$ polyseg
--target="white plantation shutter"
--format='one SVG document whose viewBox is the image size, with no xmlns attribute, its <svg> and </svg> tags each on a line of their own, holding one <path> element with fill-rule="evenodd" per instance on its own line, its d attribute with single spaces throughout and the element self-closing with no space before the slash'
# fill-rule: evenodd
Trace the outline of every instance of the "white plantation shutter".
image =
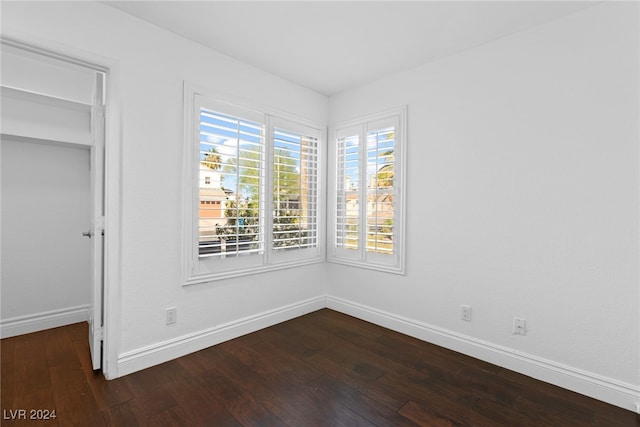
<svg viewBox="0 0 640 427">
<path fill-rule="evenodd" d="M 321 188 L 321 155 L 322 133 L 319 128 L 290 116 L 282 117 L 202 95 L 186 84 L 185 89 L 185 105 L 192 105 L 185 113 L 185 123 L 190 123 L 185 132 L 186 181 L 190 189 L 190 200 L 185 193 L 185 240 L 184 245 L 186 285 L 324 260 L 324 231 L 320 228 L 324 221 Z"/>
<path fill-rule="evenodd" d="M 274 150 L 273 163 L 274 167 L 273 206 L 274 213 L 273 222 L 273 248 L 279 250 L 313 247 L 317 245 L 317 229 L 318 193 L 317 181 L 318 171 L 318 138 L 275 128 L 274 133 Z"/>
<path fill-rule="evenodd" d="M 272 118 L 272 166 L 271 170 L 272 182 L 271 194 L 272 216 L 272 260 L 277 261 L 319 256 L 321 230 L 319 229 L 321 216 L 320 209 L 320 155 L 319 148 L 321 133 L 318 129 L 280 118 Z"/>
<path fill-rule="evenodd" d="M 403 192 L 404 160 L 405 108 L 353 121 L 334 129 L 334 161 L 332 202 L 336 212 L 332 224 L 333 244 L 330 250 L 330 260 L 392 272 L 404 273 L 403 228 L 404 203 Z"/>
<path fill-rule="evenodd" d="M 258 123 L 200 108 L 200 152 L 201 174 L 211 173 L 219 175 L 213 181 L 200 188 L 199 240 L 200 256 L 205 257 L 217 256 L 222 257 L 243 253 L 248 254 L 262 252 L 264 244 L 264 234 L 262 230 L 263 206 L 260 202 L 262 198 L 262 187 L 264 179 L 264 125 Z"/>
<path fill-rule="evenodd" d="M 360 142 L 359 129 L 345 129 L 336 139 L 336 165 L 337 169 L 336 201 L 335 220 L 336 226 L 334 243 L 338 248 L 355 250 L 359 248 L 360 220 L 360 177 L 361 173 L 360 158 Z"/>
<path fill-rule="evenodd" d="M 366 251 L 384 254 L 393 254 L 395 243 L 393 238 L 394 212 L 394 184 L 393 180 L 395 165 L 395 126 L 390 126 L 380 129 L 369 130 L 367 134 L 367 150 L 366 154 L 367 168 L 367 208 L 366 212 L 367 224 Z"/>
</svg>

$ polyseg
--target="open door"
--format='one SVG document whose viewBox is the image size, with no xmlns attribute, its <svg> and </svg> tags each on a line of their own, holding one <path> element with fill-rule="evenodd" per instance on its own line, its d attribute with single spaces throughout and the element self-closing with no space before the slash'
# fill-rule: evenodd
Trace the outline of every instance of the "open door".
<svg viewBox="0 0 640 427">
<path fill-rule="evenodd" d="M 96 72 L 96 84 L 91 119 L 92 143 L 90 157 L 92 204 L 92 227 L 84 235 L 92 239 L 91 250 L 91 282 L 89 288 L 89 305 L 88 309 L 89 341 L 93 371 L 101 370 L 102 366 L 103 316 L 104 272 L 104 164 L 105 142 L 105 77 L 104 73 Z"/>
<path fill-rule="evenodd" d="M 2 80 L 0 84 L 2 95 L 2 136 L 10 137 L 12 142 L 36 142 L 48 147 L 82 148 L 83 152 L 89 151 L 90 174 L 86 173 L 86 157 L 82 157 L 80 164 L 59 163 L 70 167 L 63 176 L 73 176 L 66 181 L 77 185 L 71 193 L 76 197 L 81 190 L 83 197 L 68 198 L 67 208 L 77 211 L 63 226 L 53 221 L 48 228 L 61 227 L 51 251 L 58 249 L 67 269 L 78 268 L 75 275 L 68 274 L 55 283 L 65 283 L 65 289 L 39 286 L 47 281 L 48 268 L 32 268 L 37 272 L 27 277 L 19 271 L 20 260 L 26 260 L 33 248 L 41 248 L 42 237 L 35 225 L 43 222 L 37 215 L 43 215 L 42 197 L 38 196 L 36 185 L 43 176 L 37 168 L 15 176 L 34 181 L 34 196 L 16 199 L 15 208 L 9 216 L 3 214 L 3 220 L 9 217 L 21 219 L 13 229 L 31 232 L 28 237 L 34 239 L 31 246 L 25 244 L 25 235 L 17 234 L 10 239 L 24 245 L 13 249 L 16 267 L 11 277 L 12 289 L 22 290 L 21 284 L 26 283 L 39 291 L 33 295 L 52 299 L 51 304 L 40 302 L 36 312 L 18 313 L 13 316 L 18 319 L 38 317 L 38 322 L 24 326 L 20 322 L 12 331 L 15 335 L 34 331 L 41 326 L 52 327 L 88 320 L 90 349 L 93 369 L 98 371 L 103 367 L 102 358 L 104 314 L 105 192 L 105 117 L 107 68 L 74 57 L 3 37 L 0 38 Z M 55 162 L 69 162 L 79 160 L 79 156 L 56 156 Z M 45 316 L 39 320 L 40 313 L 65 313 L 51 321 Z M 66 306 L 65 291 L 77 298 L 71 306 Z M 33 205 L 20 205 L 23 199 L 34 200 Z M 13 151 L 28 153 L 26 144 Z M 90 239 L 89 245 L 82 239 L 81 234 Z M 88 307 L 86 318 L 82 307 Z M 3 269 L 3 279 L 7 274 L 7 269 Z M 24 211 L 34 215 L 33 220 Z M 3 297 L 4 308 L 8 300 Z M 56 202 L 63 199 L 52 197 Z"/>
</svg>

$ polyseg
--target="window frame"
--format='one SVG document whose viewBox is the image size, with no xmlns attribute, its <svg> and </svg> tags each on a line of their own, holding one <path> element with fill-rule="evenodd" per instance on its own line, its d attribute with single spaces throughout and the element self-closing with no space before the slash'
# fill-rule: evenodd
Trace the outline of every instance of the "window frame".
<svg viewBox="0 0 640 427">
<path fill-rule="evenodd" d="M 218 93 L 184 81 L 183 195 L 182 232 L 183 285 L 203 283 L 325 261 L 326 232 L 325 227 L 326 197 L 325 186 L 326 128 L 315 122 L 234 96 Z M 264 154 L 263 182 L 260 190 L 260 227 L 264 237 L 262 251 L 255 254 L 230 257 L 201 257 L 199 251 L 199 216 L 200 196 L 199 191 L 200 145 L 200 106 L 222 114 L 260 123 L 264 129 Z M 290 131 L 312 133 L 306 136 L 317 139 L 316 198 L 316 211 L 315 224 L 316 243 L 314 247 L 288 250 L 273 250 L 273 242 L 273 181 L 274 131 L 276 127 Z"/>
<path fill-rule="evenodd" d="M 330 131 L 331 139 L 329 143 L 328 198 L 327 205 L 329 206 L 327 238 L 327 261 L 380 271 L 406 275 L 405 255 L 406 175 L 407 105 L 394 109 L 349 120 L 331 127 Z M 367 138 L 370 131 L 376 130 L 393 123 L 395 133 L 394 138 L 393 230 L 394 250 L 392 254 L 375 253 L 367 250 L 367 236 L 368 232 L 367 217 L 368 194 L 367 171 Z M 338 139 L 358 136 L 358 153 L 359 181 L 357 190 L 354 194 L 358 195 L 358 245 L 356 249 L 342 247 L 337 243 L 339 227 L 338 218 L 339 201 L 338 174 L 341 169 L 338 163 Z M 346 189 L 345 191 L 344 209 L 346 214 Z M 340 185 L 347 184 L 345 179 Z"/>
</svg>

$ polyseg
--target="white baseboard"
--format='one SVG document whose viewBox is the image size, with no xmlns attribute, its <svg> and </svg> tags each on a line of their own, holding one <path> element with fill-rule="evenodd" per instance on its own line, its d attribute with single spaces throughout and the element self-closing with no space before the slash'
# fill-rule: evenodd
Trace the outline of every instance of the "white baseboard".
<svg viewBox="0 0 640 427">
<path fill-rule="evenodd" d="M 0 338 L 6 338 L 53 328 L 86 321 L 88 320 L 88 306 L 83 305 L 45 312 L 5 319 L 0 321 Z"/>
<path fill-rule="evenodd" d="M 336 297 L 327 296 L 325 304 L 329 308 L 375 324 L 476 358 L 523 374 L 531 377 L 608 403 L 635 412 L 640 412 L 640 387 L 598 375 L 528 354 L 431 325 Z"/>
<path fill-rule="evenodd" d="M 303 315 L 326 307 L 325 297 L 321 296 L 257 314 L 179 337 L 121 354 L 118 358 L 117 367 L 117 376 L 122 376 L 201 350 L 223 342 Z"/>
</svg>

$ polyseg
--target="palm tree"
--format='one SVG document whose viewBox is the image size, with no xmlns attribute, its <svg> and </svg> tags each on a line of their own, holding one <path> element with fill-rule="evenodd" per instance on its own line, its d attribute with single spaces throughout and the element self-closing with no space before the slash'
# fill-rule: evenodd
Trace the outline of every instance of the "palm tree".
<svg viewBox="0 0 640 427">
<path fill-rule="evenodd" d="M 205 152 L 202 161 L 204 165 L 213 170 L 218 170 L 222 167 L 221 162 L 222 161 L 221 156 L 218 152 L 216 147 L 210 147 L 209 151 Z"/>
<path fill-rule="evenodd" d="M 393 187 L 394 169 L 394 150 L 392 149 L 385 152 L 380 156 L 384 159 L 385 163 L 377 172 L 377 187 Z"/>
</svg>

